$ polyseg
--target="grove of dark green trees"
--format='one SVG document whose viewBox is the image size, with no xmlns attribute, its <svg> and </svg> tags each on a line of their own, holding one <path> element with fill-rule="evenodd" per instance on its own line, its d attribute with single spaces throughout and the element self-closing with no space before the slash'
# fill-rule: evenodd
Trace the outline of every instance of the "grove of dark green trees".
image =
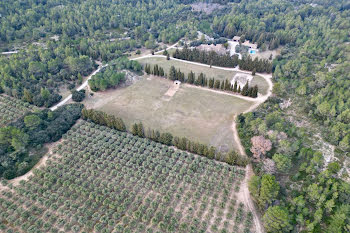
<svg viewBox="0 0 350 233">
<path fill-rule="evenodd" d="M 223 55 L 219 54 L 214 51 L 207 52 L 205 51 L 201 51 L 195 48 L 191 49 L 186 46 L 182 50 L 177 49 L 173 55 L 174 58 L 198 62 L 210 65 L 235 68 L 238 64 L 240 69 L 252 71 L 257 72 L 261 72 L 272 73 L 272 64 L 266 59 L 260 59 L 256 57 L 253 61 L 250 56 L 243 56 L 240 61 L 237 56 L 232 56 L 232 58 L 229 54 Z"/>
<path fill-rule="evenodd" d="M 39 111 L 27 113 L 22 117 L 6 126 L 0 128 L 0 176 L 9 179 L 25 174 L 28 171 L 37 163 L 41 156 L 35 155 L 40 153 L 40 149 L 44 143 L 54 142 L 60 139 L 62 135 L 70 129 L 80 117 L 83 106 L 82 104 L 70 104 L 61 107 L 53 112 L 47 109 Z"/>
</svg>

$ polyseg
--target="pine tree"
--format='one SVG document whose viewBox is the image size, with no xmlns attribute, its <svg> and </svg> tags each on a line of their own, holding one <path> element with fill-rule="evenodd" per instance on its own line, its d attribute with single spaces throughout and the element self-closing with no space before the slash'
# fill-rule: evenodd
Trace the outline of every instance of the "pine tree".
<svg viewBox="0 0 350 233">
<path fill-rule="evenodd" d="M 236 92 L 241 93 L 241 87 L 239 85 L 238 90 L 238 91 Z"/>
<path fill-rule="evenodd" d="M 82 84 L 83 80 L 83 78 L 81 74 L 79 72 L 78 74 L 78 83 L 81 84 Z"/>
<path fill-rule="evenodd" d="M 24 88 L 23 96 L 23 100 L 29 103 L 32 103 L 33 102 L 33 98 L 31 92 L 29 90 L 25 89 Z"/>
<path fill-rule="evenodd" d="M 282 207 L 277 205 L 275 206 L 270 206 L 266 211 L 263 217 L 264 226 L 267 232 L 290 232 L 291 229 L 293 229 L 292 225 L 290 224 L 290 220 L 291 218 L 288 211 L 285 207 Z"/>
</svg>

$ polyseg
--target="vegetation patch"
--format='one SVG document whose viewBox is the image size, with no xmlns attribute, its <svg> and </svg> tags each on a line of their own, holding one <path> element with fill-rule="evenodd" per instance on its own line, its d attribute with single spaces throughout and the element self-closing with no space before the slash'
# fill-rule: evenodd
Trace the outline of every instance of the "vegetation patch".
<svg viewBox="0 0 350 233">
<path fill-rule="evenodd" d="M 35 154 L 43 147 L 43 143 L 54 142 L 60 139 L 62 135 L 69 130 L 71 126 L 75 124 L 76 120 L 81 117 L 82 104 L 73 104 L 60 107 L 54 112 L 47 109 L 27 114 L 7 126 L 0 128 L 0 176 L 9 179 L 22 175 L 31 169 L 40 158 Z"/>
<path fill-rule="evenodd" d="M 11 189 L 6 189 L 0 193 L 0 231 L 53 232 L 61 229 L 67 232 L 113 232 L 189 232 L 194 231 L 230 232 L 245 229 L 248 233 L 252 227 L 251 214 L 244 205 L 237 202 L 237 195 L 246 171 L 239 168 L 173 149 L 165 145 L 92 123 L 81 121 L 64 136 L 64 141 L 55 148 L 45 167 L 34 171 L 35 175 Z"/>
<path fill-rule="evenodd" d="M 213 67 L 212 68 L 199 65 L 195 64 L 191 64 L 184 62 L 172 59 L 168 60 L 164 57 L 148 57 L 137 60 L 144 66 L 147 64 L 151 66 L 152 68 L 156 65 L 163 68 L 165 74 L 169 74 L 171 67 L 174 66 L 178 70 L 180 69 L 187 77 L 192 71 L 196 77 L 202 72 L 207 78 L 213 78 L 221 82 L 226 80 L 232 81 L 234 77 L 238 72 L 220 69 Z M 252 87 L 253 86 L 258 85 L 259 93 L 264 94 L 268 93 L 268 83 L 263 79 L 265 78 L 255 75 L 250 83 Z"/>
<path fill-rule="evenodd" d="M 0 127 L 5 125 L 15 120 L 16 120 L 28 112 L 31 112 L 39 109 L 34 106 L 30 104 L 14 98 L 3 95 L 0 95 Z"/>
<path fill-rule="evenodd" d="M 253 103 L 233 96 L 229 96 L 210 92 L 206 90 L 197 89 L 181 85 L 176 94 L 172 97 L 164 96 L 167 91 L 173 84 L 173 82 L 165 79 L 152 76 L 152 79 L 144 78 L 132 85 L 128 87 L 102 93 L 95 93 L 93 97 L 88 98 L 84 102 L 87 107 L 102 111 L 120 117 L 125 120 L 126 125 L 129 130 L 133 123 L 143 122 L 147 132 L 148 128 L 171 133 L 175 136 L 185 137 L 193 141 L 215 146 L 221 151 L 227 152 L 231 149 L 236 148 L 231 126 L 234 116 L 248 109 Z"/>
</svg>

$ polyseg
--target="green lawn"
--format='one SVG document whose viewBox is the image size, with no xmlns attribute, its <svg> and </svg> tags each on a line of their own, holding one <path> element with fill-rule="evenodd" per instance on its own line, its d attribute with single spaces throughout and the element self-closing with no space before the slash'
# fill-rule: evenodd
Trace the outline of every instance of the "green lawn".
<svg viewBox="0 0 350 233">
<path fill-rule="evenodd" d="M 246 110 L 251 106 L 251 102 L 230 96 L 218 94 L 203 90 L 182 86 L 173 97 L 163 96 L 173 83 L 166 79 L 155 77 L 151 78 L 144 78 L 129 87 L 98 93 L 84 101 L 87 107 L 101 110 L 109 114 L 114 114 L 123 118 L 129 128 L 132 124 L 136 122 L 142 121 L 147 128 L 157 129 L 163 132 L 169 132 L 177 136 L 185 136 L 192 140 L 213 145 L 225 151 L 236 147 L 233 138 L 231 127 L 234 116 Z"/>
</svg>

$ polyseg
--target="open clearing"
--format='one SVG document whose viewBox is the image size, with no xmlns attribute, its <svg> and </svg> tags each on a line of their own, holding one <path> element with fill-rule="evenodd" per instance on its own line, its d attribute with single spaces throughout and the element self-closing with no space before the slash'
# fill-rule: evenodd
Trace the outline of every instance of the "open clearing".
<svg viewBox="0 0 350 233">
<path fill-rule="evenodd" d="M 182 233 L 195 232 L 253 232 L 253 216 L 246 205 L 241 202 L 240 191 L 245 173 L 244 169 L 173 149 L 162 144 L 153 142 L 148 139 L 135 137 L 129 134 L 84 121 L 79 121 L 64 137 L 63 141 L 58 144 L 47 157 L 46 165 L 37 169 L 24 180 L 14 185 L 2 189 L 0 193 L 0 232 L 85 232 L 178 232 Z"/>
<path fill-rule="evenodd" d="M 143 65 L 148 64 L 152 66 L 157 64 L 164 69 L 165 73 L 169 73 L 170 67 L 173 66 L 177 69 L 179 69 L 184 72 L 186 77 L 192 71 L 198 76 L 201 72 L 206 75 L 207 78 L 213 78 L 223 80 L 227 79 L 231 81 L 238 72 L 226 70 L 218 69 L 214 67 L 210 68 L 194 64 L 190 64 L 185 62 L 172 59 L 167 61 L 165 57 L 146 57 L 137 60 Z M 251 85 L 258 85 L 259 89 L 259 93 L 266 95 L 269 87 L 267 82 L 261 76 L 255 75 L 251 81 Z"/>
<path fill-rule="evenodd" d="M 103 111 L 123 118 L 128 127 L 132 124 L 140 121 L 144 123 L 145 128 L 150 128 L 159 130 L 162 132 L 169 132 L 176 136 L 184 136 L 192 140 L 215 146 L 224 152 L 237 147 L 232 133 L 231 126 L 234 116 L 245 111 L 254 104 L 249 101 L 240 99 L 234 96 L 224 95 L 196 88 L 192 88 L 182 84 L 173 96 L 165 95 L 169 89 L 174 85 L 172 81 L 162 78 L 150 76 L 149 75 L 132 85 L 125 88 L 98 93 L 84 101 L 87 107 Z"/>
</svg>

